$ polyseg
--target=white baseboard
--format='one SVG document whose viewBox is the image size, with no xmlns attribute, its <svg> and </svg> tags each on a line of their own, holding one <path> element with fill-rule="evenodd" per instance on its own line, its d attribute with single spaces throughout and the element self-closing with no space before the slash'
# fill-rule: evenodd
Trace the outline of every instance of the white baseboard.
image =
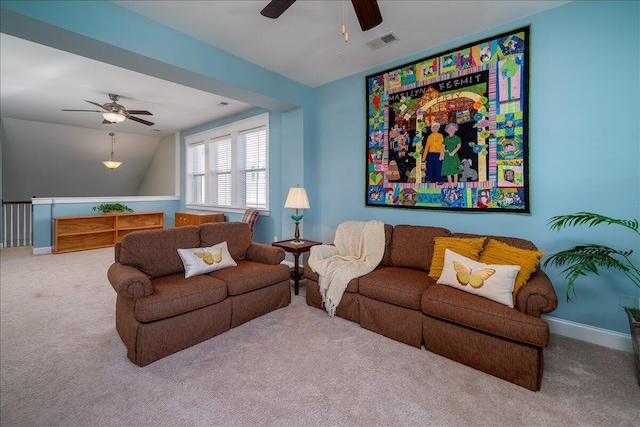
<svg viewBox="0 0 640 427">
<path fill-rule="evenodd" d="M 33 247 L 32 251 L 33 255 L 41 255 L 48 254 L 52 253 L 52 247 L 38 247 L 40 248 Z"/>
<path fill-rule="evenodd" d="M 560 335 L 615 349 L 631 353 L 633 352 L 632 343 L 630 334 L 626 334 L 615 331 L 605 329 L 544 315 L 541 317 L 549 324 L 550 332 Z"/>
</svg>

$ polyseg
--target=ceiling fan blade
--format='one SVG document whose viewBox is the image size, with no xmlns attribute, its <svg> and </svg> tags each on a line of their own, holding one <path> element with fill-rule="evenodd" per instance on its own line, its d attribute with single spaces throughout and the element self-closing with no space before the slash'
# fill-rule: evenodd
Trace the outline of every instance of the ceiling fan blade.
<svg viewBox="0 0 640 427">
<path fill-rule="evenodd" d="M 362 30 L 366 31 L 377 26 L 383 21 L 378 5 L 377 0 L 351 0 L 353 6 Z"/>
<path fill-rule="evenodd" d="M 85 110 L 67 109 L 63 109 L 60 111 L 75 112 L 96 112 L 101 113 L 104 111 L 98 110 Z"/>
<path fill-rule="evenodd" d="M 136 117 L 131 115 L 127 115 L 127 118 L 145 125 L 149 126 L 153 126 L 154 124 L 155 123 Z"/>
<path fill-rule="evenodd" d="M 87 102 L 91 104 L 95 105 L 103 109 L 104 109 L 103 105 L 102 104 L 98 104 L 98 103 L 86 100 L 84 101 Z"/>
<path fill-rule="evenodd" d="M 145 110 L 126 110 L 129 114 L 144 115 L 154 115 L 150 112 Z"/>
<path fill-rule="evenodd" d="M 272 0 L 265 8 L 260 11 L 261 15 L 269 18 L 276 19 L 290 7 L 296 0 Z"/>
</svg>

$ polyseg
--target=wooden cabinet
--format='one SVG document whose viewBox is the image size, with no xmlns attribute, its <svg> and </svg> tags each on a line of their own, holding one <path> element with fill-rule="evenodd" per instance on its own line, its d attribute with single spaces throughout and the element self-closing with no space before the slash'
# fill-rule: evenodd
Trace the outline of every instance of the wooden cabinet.
<svg viewBox="0 0 640 427">
<path fill-rule="evenodd" d="M 104 214 L 99 215 L 64 217 L 54 217 L 54 253 L 61 253 L 100 248 L 112 246 L 117 242 L 121 241 L 126 234 L 139 230 L 164 228 L 164 212 L 145 212 L 139 213 Z"/>
<path fill-rule="evenodd" d="M 224 214 L 220 213 L 210 212 L 175 212 L 175 227 L 190 225 L 198 225 L 206 223 L 217 222 L 224 222 L 225 218 Z"/>
</svg>

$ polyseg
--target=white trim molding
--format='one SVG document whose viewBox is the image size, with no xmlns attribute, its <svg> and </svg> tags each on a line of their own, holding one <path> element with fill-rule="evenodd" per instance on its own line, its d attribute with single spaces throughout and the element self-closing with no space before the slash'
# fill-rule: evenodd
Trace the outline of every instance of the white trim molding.
<svg viewBox="0 0 640 427">
<path fill-rule="evenodd" d="M 626 334 L 615 331 L 605 329 L 544 315 L 541 317 L 549 324 L 550 332 L 560 335 L 588 342 L 594 344 L 631 353 L 633 352 L 632 343 L 630 334 Z"/>
<path fill-rule="evenodd" d="M 51 254 L 53 249 L 50 245 L 49 247 L 33 247 L 32 250 L 32 254 L 35 255 L 42 255 Z"/>
<path fill-rule="evenodd" d="M 163 201 L 171 201 L 180 200 L 180 196 L 124 196 L 120 197 L 59 197 L 37 198 L 32 198 L 31 200 L 33 205 L 71 204 L 88 203 L 126 202 L 140 202 Z"/>
</svg>

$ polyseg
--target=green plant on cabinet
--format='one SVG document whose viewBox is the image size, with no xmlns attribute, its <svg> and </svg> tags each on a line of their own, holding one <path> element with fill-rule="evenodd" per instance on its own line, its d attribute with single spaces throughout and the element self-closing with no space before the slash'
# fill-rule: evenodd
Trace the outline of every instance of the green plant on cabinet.
<svg viewBox="0 0 640 427">
<path fill-rule="evenodd" d="M 134 212 L 134 210 L 127 206 L 120 203 L 104 203 L 93 207 L 92 210 L 99 211 L 103 213 L 116 212 Z"/>
</svg>

